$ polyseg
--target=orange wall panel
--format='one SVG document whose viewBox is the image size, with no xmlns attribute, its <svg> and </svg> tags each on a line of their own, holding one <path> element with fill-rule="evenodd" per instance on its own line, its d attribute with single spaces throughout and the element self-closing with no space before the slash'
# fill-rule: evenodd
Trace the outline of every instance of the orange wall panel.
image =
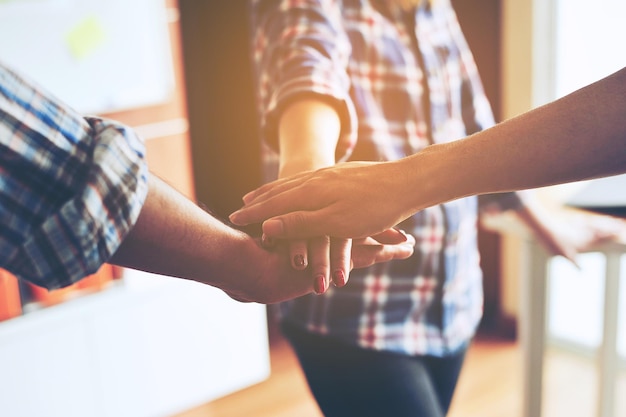
<svg viewBox="0 0 626 417">
<path fill-rule="evenodd" d="M 6 270 L 0 269 L 0 321 L 21 315 L 22 311 L 20 293 L 17 278 Z"/>
</svg>

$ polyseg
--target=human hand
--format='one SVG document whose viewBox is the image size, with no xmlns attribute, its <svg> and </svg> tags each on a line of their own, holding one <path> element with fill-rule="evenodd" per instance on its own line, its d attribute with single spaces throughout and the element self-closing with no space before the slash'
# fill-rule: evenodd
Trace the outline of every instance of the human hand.
<svg viewBox="0 0 626 417">
<path fill-rule="evenodd" d="M 349 162 L 316 171 L 303 173 L 267 184 L 244 196 L 244 207 L 230 215 L 230 219 L 235 225 L 245 225 L 263 221 L 263 231 L 267 236 L 283 238 L 302 238 L 325 235 L 341 238 L 361 238 L 379 233 L 392 227 L 411 215 L 413 211 L 406 197 L 410 192 L 403 188 L 402 178 L 411 175 L 397 162 L 376 163 L 368 162 Z"/>
<path fill-rule="evenodd" d="M 533 203 L 517 213 L 518 216 L 531 231 L 537 240 L 551 255 L 562 256 L 577 265 L 576 258 L 577 254 L 583 251 L 590 250 L 599 244 L 622 239 L 626 236 L 626 222 L 622 220 L 608 216 L 595 214 L 580 210 L 561 207 L 548 207 Z"/>
<path fill-rule="evenodd" d="M 406 234 L 396 229 L 388 229 L 381 233 L 367 238 L 354 239 L 352 245 L 350 266 L 351 264 L 351 269 L 355 269 L 368 267 L 378 263 L 409 258 L 413 254 L 415 243 L 415 239 L 412 235 Z"/>
<path fill-rule="evenodd" d="M 345 285 L 349 276 L 352 240 L 336 238 L 325 235 L 317 235 L 306 239 L 293 239 L 286 241 L 292 265 L 293 269 L 300 270 L 309 269 L 313 278 L 313 289 L 318 294 L 324 294 L 329 287 L 331 278 L 335 286 L 340 287 Z M 286 160 L 281 166 L 279 175 L 286 176 L 308 170 L 318 165 L 312 160 L 311 156 L 307 156 L 303 159 L 295 158 Z M 264 234 L 264 238 L 268 238 L 268 234 Z"/>
<path fill-rule="evenodd" d="M 318 294 L 323 294 L 328 288 L 331 280 L 336 287 L 341 287 L 347 284 L 351 269 L 366 267 L 376 263 L 410 256 L 412 253 L 415 242 L 414 238 L 397 229 L 389 229 L 371 237 L 354 240 L 320 237 L 308 240 L 308 244 L 299 245 L 300 241 L 294 246 L 294 242 L 289 242 L 288 247 L 289 254 L 294 269 L 299 270 L 309 269 L 313 278 L 313 289 Z M 294 252 L 298 256 L 304 256 L 303 265 L 294 261 Z M 276 241 L 263 236 L 263 241 Z M 313 261 L 308 262 L 309 256 Z"/>
<path fill-rule="evenodd" d="M 283 242 L 272 242 L 271 250 L 264 249 L 258 241 L 249 238 L 242 250 L 243 272 L 232 275 L 232 280 L 220 286 L 231 298 L 243 302 L 257 302 L 265 304 L 272 304 L 298 297 L 314 291 L 311 269 L 297 270 L 292 269 L 288 246 Z M 377 263 L 409 258 L 413 253 L 413 247 L 416 241 L 412 236 L 403 234 L 404 240 L 399 244 L 400 238 L 397 231 L 389 230 L 375 236 L 354 240 L 351 249 L 349 269 L 367 267 Z"/>
<path fill-rule="evenodd" d="M 328 289 L 331 279 L 335 286 L 340 287 L 344 286 L 347 282 L 349 274 L 351 262 L 351 255 L 352 240 L 348 239 L 344 239 L 332 238 L 328 236 L 322 236 L 304 240 L 300 239 L 294 240 L 289 242 L 289 251 L 292 262 L 292 267 L 297 270 L 309 269 L 313 278 L 313 285 L 314 291 L 318 294 L 323 294 Z"/>
</svg>

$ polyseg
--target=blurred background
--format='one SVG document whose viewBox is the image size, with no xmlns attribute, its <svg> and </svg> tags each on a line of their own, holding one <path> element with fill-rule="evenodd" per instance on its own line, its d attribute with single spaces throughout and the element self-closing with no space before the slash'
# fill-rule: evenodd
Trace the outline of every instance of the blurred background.
<svg viewBox="0 0 626 417">
<path fill-rule="evenodd" d="M 19 282 L 4 270 L 0 275 L 0 415 L 10 417 L 78 417 L 321 416 L 291 350 L 263 305 L 235 303 L 220 291 L 197 284 L 104 265 L 97 274 L 70 288 L 49 292 Z M 210 1 L 194 0 L 0 0 L 0 59 L 47 88 L 81 112 L 114 118 L 134 127 L 147 142 L 149 168 L 223 219 L 240 206 L 241 196 L 261 183 L 260 151 L 251 64 L 249 58 L 247 0 Z M 508 219 L 487 219 L 479 237 L 485 280 L 485 315 L 477 339 L 470 350 L 450 416 L 626 416 L 626 411 L 626 368 L 626 243 L 610 245 L 579 256 L 579 270 L 562 259 L 550 259 Z M 453 0 L 498 120 L 504 120 L 561 96 L 626 66 L 626 55 L 619 45 L 626 36 L 626 4 L 619 0 L 598 0 L 592 4 L 581 0 Z M 540 195 L 560 205 L 593 183 L 586 182 L 540 190 Z M 245 230 L 257 234 L 255 226 Z"/>
</svg>

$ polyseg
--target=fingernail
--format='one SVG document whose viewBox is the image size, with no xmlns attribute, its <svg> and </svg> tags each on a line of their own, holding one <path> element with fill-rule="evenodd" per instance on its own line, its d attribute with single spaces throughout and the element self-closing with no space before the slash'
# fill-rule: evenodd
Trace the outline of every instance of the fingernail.
<svg viewBox="0 0 626 417">
<path fill-rule="evenodd" d="M 314 291 L 318 294 L 323 294 L 326 290 L 326 281 L 324 275 L 320 274 L 321 275 L 317 275 L 314 284 Z"/>
<path fill-rule="evenodd" d="M 304 256 L 302 254 L 298 254 L 294 256 L 293 261 L 295 266 L 299 268 L 306 266 L 306 264 Z"/>
<path fill-rule="evenodd" d="M 252 198 L 253 193 L 251 192 L 249 193 L 248 193 L 242 197 L 242 202 L 243 200 L 244 204 L 248 203 Z"/>
<path fill-rule="evenodd" d="M 345 281 L 345 276 L 344 271 L 340 269 L 333 272 L 333 282 L 335 286 L 340 287 L 344 286 L 346 282 Z"/>
<path fill-rule="evenodd" d="M 284 232 L 284 226 L 282 221 L 277 219 L 271 219 L 264 222 L 262 228 L 263 228 L 263 232 L 269 235 L 274 236 L 282 236 Z"/>
<path fill-rule="evenodd" d="M 393 228 L 393 230 L 397 231 L 399 233 L 403 236 L 405 243 L 408 239 L 408 235 L 407 237 L 406 231 L 405 233 L 403 230 L 397 228 Z"/>
</svg>

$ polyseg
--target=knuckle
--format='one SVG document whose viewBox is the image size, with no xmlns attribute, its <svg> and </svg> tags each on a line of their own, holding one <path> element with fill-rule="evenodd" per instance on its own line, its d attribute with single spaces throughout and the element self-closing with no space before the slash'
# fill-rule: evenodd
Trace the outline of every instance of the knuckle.
<svg viewBox="0 0 626 417">
<path fill-rule="evenodd" d="M 324 276 L 328 275 L 328 274 L 330 270 L 330 264 L 328 261 L 324 260 L 317 260 L 311 264 L 312 272 L 315 275 L 324 275 Z"/>
<path fill-rule="evenodd" d="M 306 233 L 310 232 L 310 225 L 308 220 L 308 216 L 303 212 L 296 212 L 286 217 L 287 219 L 286 225 L 288 233 Z"/>
</svg>

